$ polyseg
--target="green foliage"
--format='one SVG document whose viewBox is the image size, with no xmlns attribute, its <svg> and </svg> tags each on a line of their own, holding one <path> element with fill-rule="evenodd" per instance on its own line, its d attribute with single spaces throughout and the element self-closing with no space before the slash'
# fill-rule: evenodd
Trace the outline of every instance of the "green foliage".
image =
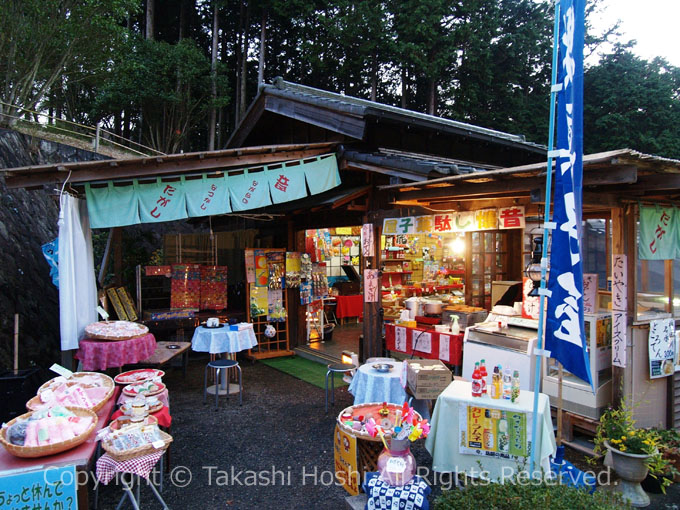
<svg viewBox="0 0 680 510">
<path fill-rule="evenodd" d="M 116 47 L 122 42 L 125 32 L 119 22 L 130 12 L 137 8 L 137 0 L 7 0 L 0 3 L 0 76 L 3 86 L 0 90 L 0 98 L 6 103 L 34 109 L 56 83 L 62 82 L 74 82 L 104 71 Z M 17 109 L 0 106 L 0 114 L 17 115 Z"/>
<path fill-rule="evenodd" d="M 599 65 L 592 67 L 584 73 L 584 144 L 586 153 L 605 151 L 627 147 L 635 150 L 671 158 L 680 158 L 680 68 L 671 66 L 662 59 L 657 58 L 650 62 L 635 56 L 625 46 L 617 46 L 613 53 L 603 56 Z"/>
<path fill-rule="evenodd" d="M 590 494 L 584 490 L 556 484 L 518 479 L 513 482 L 507 482 L 502 485 L 491 483 L 480 482 L 473 484 L 469 484 L 461 490 L 444 491 L 440 497 L 436 499 L 433 506 L 434 510 L 508 510 L 531 509 L 570 510 L 616 510 L 630 508 L 630 505 L 624 502 L 619 495 L 608 491 L 600 491 Z"/>
<path fill-rule="evenodd" d="M 176 152 L 191 126 L 198 122 L 212 106 L 221 107 L 228 103 L 227 84 L 223 65 L 219 67 L 217 74 L 218 96 L 215 102 L 210 99 L 211 85 L 211 73 L 210 60 L 191 39 L 185 39 L 176 44 L 134 37 L 129 40 L 124 49 L 113 64 L 109 79 L 103 84 L 97 99 L 96 110 L 101 117 L 125 109 L 141 111 L 147 142 L 156 149 L 168 153 Z"/>
</svg>

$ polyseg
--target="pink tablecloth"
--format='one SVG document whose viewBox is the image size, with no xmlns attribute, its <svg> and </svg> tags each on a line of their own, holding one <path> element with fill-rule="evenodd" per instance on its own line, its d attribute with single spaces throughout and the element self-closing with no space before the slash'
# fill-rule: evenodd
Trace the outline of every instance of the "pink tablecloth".
<svg viewBox="0 0 680 510">
<path fill-rule="evenodd" d="M 116 341 L 102 341 L 87 339 L 81 340 L 75 357 L 83 362 L 83 370 L 87 371 L 102 370 L 112 367 L 121 367 L 127 364 L 135 364 L 149 357 L 155 352 L 156 346 L 156 341 L 154 335 L 150 333 L 149 334 L 136 338 L 128 340 Z"/>
<path fill-rule="evenodd" d="M 336 317 L 340 319 L 348 317 L 363 317 L 363 295 L 358 295 L 336 296 L 337 304 L 336 313 Z"/>
</svg>

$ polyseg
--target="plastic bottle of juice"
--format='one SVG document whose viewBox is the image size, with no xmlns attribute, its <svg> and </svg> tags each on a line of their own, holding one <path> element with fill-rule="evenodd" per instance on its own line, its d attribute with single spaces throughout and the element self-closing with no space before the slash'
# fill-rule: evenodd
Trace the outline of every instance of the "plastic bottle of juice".
<svg viewBox="0 0 680 510">
<path fill-rule="evenodd" d="M 472 376 L 472 397 L 481 397 L 482 393 L 482 389 L 481 374 L 479 367 L 479 362 L 476 362 L 474 370 Z"/>
<path fill-rule="evenodd" d="M 520 384 L 519 371 L 515 370 L 512 377 L 511 386 L 511 402 L 515 403 L 519 400 L 520 388 Z"/>
<path fill-rule="evenodd" d="M 503 377 L 502 386 L 503 389 L 502 394 L 502 398 L 509 400 L 511 399 L 512 381 L 512 373 L 510 369 L 506 368 L 503 373 Z"/>
<path fill-rule="evenodd" d="M 492 375 L 491 383 L 489 386 L 489 396 L 493 399 L 497 399 L 501 398 L 501 394 L 502 388 L 501 389 L 500 379 L 501 379 L 498 366 L 496 366 Z"/>
<path fill-rule="evenodd" d="M 487 396 L 487 380 L 488 374 L 485 365 L 485 359 L 481 359 L 480 365 L 481 385 L 481 390 L 482 396 Z"/>
</svg>

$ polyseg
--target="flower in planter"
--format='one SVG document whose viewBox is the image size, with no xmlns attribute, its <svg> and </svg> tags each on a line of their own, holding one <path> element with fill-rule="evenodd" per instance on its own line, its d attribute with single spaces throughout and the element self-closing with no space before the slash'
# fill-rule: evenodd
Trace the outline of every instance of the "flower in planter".
<svg viewBox="0 0 680 510">
<path fill-rule="evenodd" d="M 612 448 L 628 454 L 647 455 L 649 456 L 645 462 L 649 469 L 649 474 L 658 479 L 662 486 L 662 490 L 672 482 L 666 476 L 671 468 L 669 460 L 663 456 L 663 442 L 658 431 L 653 429 L 636 428 L 632 410 L 624 399 L 618 408 L 609 408 L 602 415 L 596 431 L 595 442 L 595 453 L 602 454 L 606 453 L 606 442 Z"/>
</svg>

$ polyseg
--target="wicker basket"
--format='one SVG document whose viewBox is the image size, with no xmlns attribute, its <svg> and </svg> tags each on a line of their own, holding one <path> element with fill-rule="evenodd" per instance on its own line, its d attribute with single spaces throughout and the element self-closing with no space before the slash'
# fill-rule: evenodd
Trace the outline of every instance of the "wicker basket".
<svg viewBox="0 0 680 510">
<path fill-rule="evenodd" d="M 355 416 L 364 414 L 363 409 L 381 407 L 383 403 L 365 403 L 345 408 L 338 414 L 337 419 L 338 426 L 345 432 L 354 436 L 358 439 L 362 439 L 368 441 L 378 442 L 382 445 L 382 441 L 379 436 L 373 437 L 367 433 L 356 430 L 346 425 L 341 418 L 343 414 L 348 413 Z M 390 411 L 390 415 L 393 417 L 397 409 L 402 409 L 401 405 L 387 403 L 387 406 Z M 386 431 L 384 435 L 387 439 L 391 437 L 391 431 Z M 421 418 L 420 414 L 414 411 L 417 419 L 420 420 Z"/>
<path fill-rule="evenodd" d="M 6 434 L 9 427 L 19 420 L 28 418 L 34 412 L 30 412 L 13 419 L 7 425 L 7 427 L 0 430 L 0 442 L 6 448 L 8 452 L 17 457 L 32 458 L 56 454 L 73 448 L 86 441 L 94 430 L 98 422 L 98 416 L 92 411 L 87 409 L 75 407 L 66 407 L 78 417 L 91 417 L 93 422 L 90 427 L 83 433 L 69 440 L 53 444 L 41 446 L 25 446 L 15 445 L 9 442 L 6 438 Z"/>
<path fill-rule="evenodd" d="M 85 408 L 97 413 L 105 405 L 112 396 L 114 392 L 115 387 L 106 385 L 105 387 L 108 386 L 108 391 L 104 398 L 94 406 L 90 408 Z M 30 399 L 26 404 L 27 409 L 33 411 L 37 410 L 41 408 L 45 405 L 42 401 L 39 392 L 39 394 Z M 78 384 L 77 383 L 70 383 L 72 384 Z M 58 403 L 54 405 L 59 405 Z"/>
<path fill-rule="evenodd" d="M 85 329 L 86 338 L 92 340 L 117 341 L 123 341 L 141 337 L 149 333 L 148 327 L 142 324 L 134 323 L 138 332 L 132 335 L 126 336 L 117 336 L 109 335 L 93 332 L 92 327 L 101 324 L 105 324 L 108 322 L 131 322 L 129 321 L 103 321 L 88 325 Z"/>
<path fill-rule="evenodd" d="M 113 444 L 109 441 L 102 441 L 102 447 L 107 453 L 111 457 L 115 460 L 121 462 L 142 456 L 161 450 L 163 451 L 167 449 L 173 440 L 173 437 L 159 429 L 160 436 L 165 444 L 159 448 L 155 448 L 152 444 L 148 444 L 135 448 L 123 451 L 120 451 L 114 448 Z"/>
<path fill-rule="evenodd" d="M 100 386 L 114 388 L 115 384 L 112 378 L 105 374 L 97 372 L 75 372 L 66 382 L 78 382 L 78 378 L 81 378 L 87 376 L 98 376 L 102 382 Z M 56 377 L 41 385 L 37 391 L 37 394 L 39 394 L 50 386 L 50 385 Z"/>
</svg>

